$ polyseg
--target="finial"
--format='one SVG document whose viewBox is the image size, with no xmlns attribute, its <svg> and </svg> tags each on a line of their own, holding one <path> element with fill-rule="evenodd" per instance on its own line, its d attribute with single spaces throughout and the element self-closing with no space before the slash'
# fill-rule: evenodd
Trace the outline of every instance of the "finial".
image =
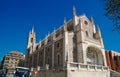
<svg viewBox="0 0 120 77">
<path fill-rule="evenodd" d="M 96 32 L 96 30 L 93 17 L 91 17 L 91 21 L 94 32 L 95 34 Z"/>
<path fill-rule="evenodd" d="M 66 23 L 66 17 L 64 17 L 64 23 Z"/>
<path fill-rule="evenodd" d="M 54 33 L 56 30 L 55 25 L 54 27 Z"/>
<path fill-rule="evenodd" d="M 98 30 L 100 33 L 100 28 L 98 24 Z"/>
<path fill-rule="evenodd" d="M 76 9 L 74 5 L 73 8 L 73 15 L 76 16 Z"/>
<path fill-rule="evenodd" d="M 32 28 L 32 33 L 34 33 L 34 24 Z"/>
<path fill-rule="evenodd" d="M 97 30 L 98 32 L 100 37 L 101 37 L 101 33 L 99 25 L 98 24 Z"/>
<path fill-rule="evenodd" d="M 64 31 L 67 31 L 67 25 L 66 18 L 64 18 Z"/>
<path fill-rule="evenodd" d="M 66 26 L 67 25 L 66 18 L 65 16 L 64 18 L 64 25 Z"/>
<path fill-rule="evenodd" d="M 94 26 L 94 21 L 93 17 L 91 17 L 91 21 Z"/>
</svg>

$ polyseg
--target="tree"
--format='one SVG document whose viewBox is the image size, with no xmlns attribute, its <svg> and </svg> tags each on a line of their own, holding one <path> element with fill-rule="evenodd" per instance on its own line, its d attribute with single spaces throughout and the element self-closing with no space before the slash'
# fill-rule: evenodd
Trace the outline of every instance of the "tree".
<svg viewBox="0 0 120 77">
<path fill-rule="evenodd" d="M 24 67 L 24 60 L 22 59 L 20 59 L 18 63 L 18 66 L 23 67 Z"/>
<path fill-rule="evenodd" d="M 0 69 L 2 69 L 2 64 L 0 60 Z"/>
<path fill-rule="evenodd" d="M 120 33 L 120 0 L 103 0 L 105 4 L 105 8 L 104 8 L 106 12 L 105 15 L 106 16 L 111 20 L 112 20 L 113 24 L 113 31 L 119 31 Z"/>
</svg>

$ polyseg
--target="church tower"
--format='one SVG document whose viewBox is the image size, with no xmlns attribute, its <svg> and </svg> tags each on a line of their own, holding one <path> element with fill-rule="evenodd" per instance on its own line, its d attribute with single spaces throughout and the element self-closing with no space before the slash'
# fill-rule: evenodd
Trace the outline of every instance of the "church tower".
<svg viewBox="0 0 120 77">
<path fill-rule="evenodd" d="M 34 27 L 32 27 L 32 31 L 30 31 L 28 37 L 27 48 L 31 47 L 32 45 L 34 48 L 36 41 L 35 32 L 34 31 Z"/>
<path fill-rule="evenodd" d="M 25 62 L 25 66 L 30 68 L 31 67 L 33 66 L 32 62 L 33 64 L 33 57 L 35 57 L 31 54 L 33 54 L 36 41 L 35 32 L 34 31 L 34 27 L 32 27 L 32 29 L 29 33 L 28 38 L 26 52 L 26 54 L 25 59 L 26 57 Z"/>
</svg>

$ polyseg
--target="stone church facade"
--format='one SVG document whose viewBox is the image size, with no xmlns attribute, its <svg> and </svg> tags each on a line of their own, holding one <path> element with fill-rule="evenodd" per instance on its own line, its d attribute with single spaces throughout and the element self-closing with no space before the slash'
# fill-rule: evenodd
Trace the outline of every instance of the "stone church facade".
<svg viewBox="0 0 120 77">
<path fill-rule="evenodd" d="M 76 10 L 77 9 L 73 8 L 73 17 L 67 22 L 65 18 L 62 26 L 58 29 L 53 31 L 54 32 L 46 36 L 43 40 L 38 43 L 36 43 L 36 39 L 34 29 L 31 29 L 33 30 L 29 32 L 27 46 L 26 51 L 26 67 L 33 68 L 37 68 L 39 65 L 40 69 L 46 69 L 46 63 L 48 66 L 49 70 L 68 70 L 68 69 L 73 71 L 79 70 L 86 70 L 86 72 L 85 73 L 82 71 L 84 74 L 81 74 L 81 76 L 79 76 L 79 73 L 80 71 L 77 71 L 75 74 L 70 71 L 68 71 L 72 74 L 70 77 L 87 77 L 86 75 L 88 71 L 89 73 L 89 74 L 93 74 L 93 75 L 89 76 L 89 77 L 109 77 L 109 71 L 107 67 L 106 62 L 104 46 L 102 38 L 100 29 L 99 26 L 96 30 L 93 18 L 92 17 L 90 21 L 85 15 L 77 16 L 76 14 Z M 66 76 L 66 75 L 62 77 L 69 77 L 68 75 Z M 100 74 L 102 73 L 98 71 L 102 71 L 103 75 Z M 90 71 L 94 72 L 92 73 L 90 73 Z M 94 76 L 95 72 L 96 76 Z M 77 72 L 78 76 L 76 74 Z M 57 76 L 59 77 L 59 75 Z M 50 77 L 49 75 L 48 77 Z"/>
</svg>

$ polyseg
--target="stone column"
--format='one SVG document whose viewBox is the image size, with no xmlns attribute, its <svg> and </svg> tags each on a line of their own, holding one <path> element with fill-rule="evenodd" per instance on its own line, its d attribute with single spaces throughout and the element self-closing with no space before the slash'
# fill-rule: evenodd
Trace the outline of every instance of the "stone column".
<svg viewBox="0 0 120 77">
<path fill-rule="evenodd" d="M 34 52 L 32 55 L 32 67 L 34 67 Z"/>
<path fill-rule="evenodd" d="M 106 50 L 102 49 L 102 53 L 103 57 L 104 66 L 107 66 L 106 55 L 105 56 L 105 51 Z"/>
<path fill-rule="evenodd" d="M 83 43 L 83 51 L 82 49 L 83 53 L 83 60 L 84 64 L 87 64 L 87 49 L 85 45 L 85 43 Z"/>
<path fill-rule="evenodd" d="M 54 41 L 53 39 L 52 48 L 52 69 L 54 69 Z"/>
<path fill-rule="evenodd" d="M 55 37 L 56 33 L 54 28 L 53 38 L 51 39 L 53 39 L 52 42 L 52 69 L 54 69 L 54 50 L 55 52 L 54 48 L 55 49 L 54 43 L 55 45 L 54 41 L 56 40 L 56 35 Z"/>
<path fill-rule="evenodd" d="M 85 63 L 86 61 L 85 62 L 86 58 L 86 50 L 85 43 L 84 38 L 85 40 L 84 35 L 84 30 L 80 29 L 78 29 L 76 33 L 77 42 L 76 46 L 77 44 L 77 59 L 79 63 Z"/>
<path fill-rule="evenodd" d="M 45 69 L 45 56 L 46 52 L 45 51 L 45 46 L 44 49 L 43 48 L 44 52 L 43 56 L 44 54 L 43 59 L 43 66 Z"/>
<path fill-rule="evenodd" d="M 64 51 L 63 54 L 64 55 L 63 57 L 64 61 L 63 59 L 63 65 L 66 66 L 68 65 L 66 65 L 69 61 L 69 56 L 68 43 L 68 32 L 66 30 L 64 33 L 64 39 L 63 44 L 64 44 L 63 48 L 64 46 L 63 51 Z"/>
<path fill-rule="evenodd" d="M 32 55 L 31 53 L 32 59 L 31 63 L 32 61 L 31 66 L 32 67 L 34 67 L 34 46 L 32 46 L 31 50 L 32 48 Z"/>
<path fill-rule="evenodd" d="M 39 66 L 39 52 L 38 50 L 37 57 L 37 66 Z"/>
</svg>

